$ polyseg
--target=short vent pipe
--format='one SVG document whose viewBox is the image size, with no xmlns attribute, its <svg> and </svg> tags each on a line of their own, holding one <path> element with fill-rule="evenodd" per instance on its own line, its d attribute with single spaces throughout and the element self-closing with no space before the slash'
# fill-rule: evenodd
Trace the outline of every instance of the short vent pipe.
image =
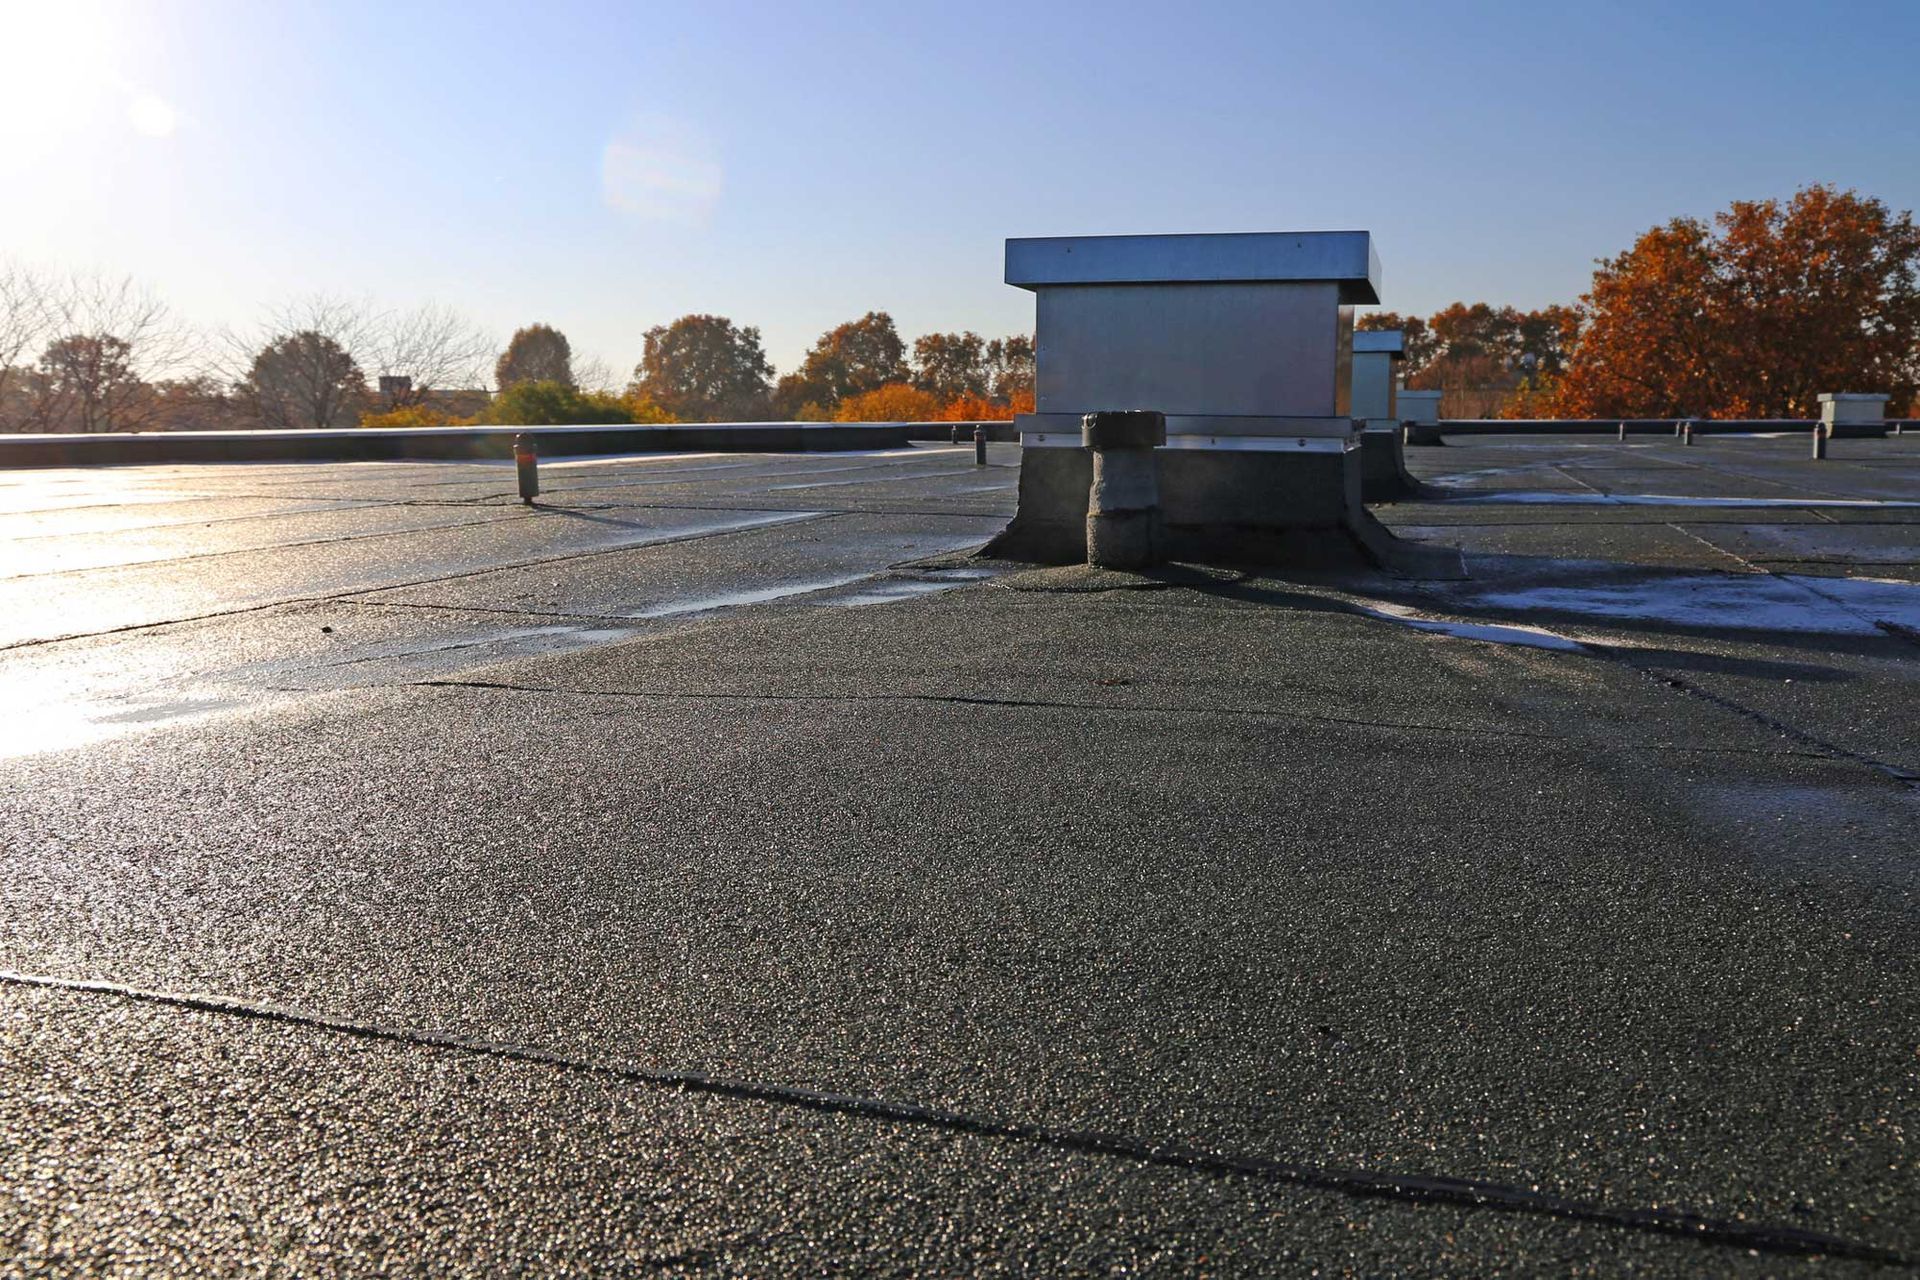
<svg viewBox="0 0 1920 1280">
<path fill-rule="evenodd" d="M 519 497 L 524 504 L 531 505 L 540 492 L 538 476 L 538 451 L 535 439 L 531 434 L 522 433 L 514 436 L 512 444 L 516 468 Z"/>
</svg>

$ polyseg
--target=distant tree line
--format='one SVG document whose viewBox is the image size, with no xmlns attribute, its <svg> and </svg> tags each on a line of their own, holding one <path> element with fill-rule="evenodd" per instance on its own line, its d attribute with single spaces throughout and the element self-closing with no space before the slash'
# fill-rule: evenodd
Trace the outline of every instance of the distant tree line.
<svg viewBox="0 0 1920 1280">
<path fill-rule="evenodd" d="M 1456 302 L 1427 318 L 1393 312 L 1374 312 L 1362 316 L 1356 326 L 1359 330 L 1397 329 L 1404 333 L 1406 356 L 1399 369 L 1408 389 L 1444 391 L 1443 407 L 1450 416 L 1493 416 L 1528 388 L 1559 377 L 1566 369 L 1570 344 L 1577 333 L 1578 315 L 1574 308 L 1554 305 L 1532 312 L 1480 303 Z"/>
<path fill-rule="evenodd" d="M 644 333 L 642 358 L 621 388 L 604 365 L 576 361 L 566 334 L 546 323 L 527 324 L 501 349 L 457 313 L 438 305 L 391 313 L 339 298 L 315 297 L 278 309 L 255 328 L 196 335 L 175 321 L 165 305 L 130 281 L 83 276 L 55 277 L 0 263 L 0 431 L 75 432 L 429 425 L 473 422 L 506 424 L 760 420 L 961 420 L 1008 417 L 1032 404 L 1033 344 L 1028 336 L 987 339 L 971 332 L 924 335 L 907 348 L 889 314 L 875 311 L 823 333 L 795 371 L 777 379 L 757 329 L 714 315 L 690 315 Z"/>
<path fill-rule="evenodd" d="M 171 412 L 197 398 L 204 388 L 192 378 L 148 380 L 142 370 L 176 364 L 188 353 L 188 339 L 171 321 L 164 304 L 130 282 L 83 276 L 55 279 L 0 262 L 0 430 L 91 431 L 138 429 L 167 420 Z"/>
<path fill-rule="evenodd" d="M 1004 419 L 1033 406 L 1033 340 L 1025 335 L 987 340 L 972 332 L 923 335 L 908 349 L 887 312 L 872 312 L 827 331 L 809 349 L 797 370 L 777 379 L 757 329 L 717 315 L 694 313 L 643 334 L 643 354 L 623 392 L 583 388 L 571 365 L 566 336 L 543 324 L 518 330 L 494 368 L 499 395 L 472 420 L 502 422 L 839 421 Z M 373 424 L 424 420 L 420 414 L 367 418 Z"/>
<path fill-rule="evenodd" d="M 449 404 L 485 405 L 479 372 L 492 357 L 493 345 L 481 331 L 447 308 L 431 305 L 384 313 L 359 304 L 319 297 L 279 310 L 255 331 L 195 334 L 177 321 L 163 302 L 131 281 L 84 275 L 55 277 L 0 262 L 0 431 L 90 432 L 265 427 L 275 428 L 351 426 L 368 413 L 416 408 L 423 412 Z"/>
<path fill-rule="evenodd" d="M 88 276 L 52 277 L 0 262 L 0 431 L 81 432 L 235 427 L 785 420 L 971 420 L 1009 417 L 1034 405 L 1033 339 L 933 332 L 906 344 L 888 313 L 873 311 L 823 332 L 793 371 L 777 377 L 756 329 L 717 315 L 693 314 L 644 332 L 641 359 L 621 386 L 604 366 L 576 361 L 566 334 L 542 322 L 521 327 L 502 350 L 458 313 L 433 304 L 398 312 L 322 296 L 281 308 L 252 329 L 195 337 L 152 295 L 128 281 Z M 1821 391 L 1886 391 L 1895 412 L 1909 412 L 1920 378 L 1920 228 L 1876 199 L 1813 185 L 1786 201 L 1737 202 L 1710 222 L 1681 218 L 1647 231 L 1622 255 L 1599 261 L 1590 290 L 1571 305 L 1528 310 L 1459 301 L 1428 317 L 1369 313 L 1358 327 L 1405 331 L 1407 386 L 1446 391 L 1449 416 L 1813 417 Z"/>
</svg>

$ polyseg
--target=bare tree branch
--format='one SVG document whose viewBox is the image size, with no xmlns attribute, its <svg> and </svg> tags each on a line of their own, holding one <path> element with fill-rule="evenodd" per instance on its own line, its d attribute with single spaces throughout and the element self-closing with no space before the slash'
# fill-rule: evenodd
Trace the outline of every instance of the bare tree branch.
<svg viewBox="0 0 1920 1280">
<path fill-rule="evenodd" d="M 381 377 L 410 379 L 410 387 L 385 394 L 389 409 L 425 403 L 435 391 L 485 387 L 498 350 L 492 339 L 452 309 L 436 304 L 427 304 L 409 311 L 386 314 L 378 318 L 365 364 Z"/>
<path fill-rule="evenodd" d="M 590 356 L 573 361 L 574 382 L 580 391 L 600 394 L 617 395 L 621 392 L 621 382 L 606 361 L 596 356 Z"/>
<path fill-rule="evenodd" d="M 29 355 L 44 343 L 52 316 L 50 284 L 44 277 L 22 265 L 11 262 L 0 263 L 0 430 L 23 430 L 31 414 L 31 399 L 19 389 L 29 371 L 18 366 L 23 355 Z"/>
<path fill-rule="evenodd" d="M 349 425 L 369 393 L 360 368 L 376 341 L 379 318 L 366 302 L 317 293 L 270 310 L 261 326 L 244 333 L 227 330 L 221 336 L 217 374 L 262 426 L 283 429 Z"/>
<path fill-rule="evenodd" d="M 165 375 L 184 373 L 201 348 L 194 334 L 176 321 L 164 302 L 130 279 L 75 273 L 49 293 L 49 321 L 44 331 L 51 338 L 34 369 L 31 421 L 35 429 L 93 431 L 139 430 L 157 415 L 160 407 L 149 383 Z"/>
</svg>

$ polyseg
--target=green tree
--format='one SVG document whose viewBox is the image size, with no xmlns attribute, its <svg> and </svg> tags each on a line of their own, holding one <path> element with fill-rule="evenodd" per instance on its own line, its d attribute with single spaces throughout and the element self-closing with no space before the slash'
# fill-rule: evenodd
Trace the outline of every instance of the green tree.
<svg viewBox="0 0 1920 1280">
<path fill-rule="evenodd" d="M 1405 354 L 1400 372 L 1403 376 L 1410 377 L 1419 372 L 1431 359 L 1433 352 L 1433 342 L 1425 322 L 1421 317 L 1390 312 L 1367 313 L 1360 317 L 1355 326 L 1358 331 L 1402 331 Z"/>
<path fill-rule="evenodd" d="M 1576 308 L 1562 305 L 1551 305 L 1537 310 L 1517 314 L 1515 338 L 1518 360 L 1532 382 L 1558 377 L 1564 370 L 1579 329 L 1579 314 Z"/>
<path fill-rule="evenodd" d="M 1399 329 L 1404 333 L 1407 355 L 1401 372 L 1410 386 L 1434 389 L 1502 389 L 1552 378 L 1564 368 L 1577 319 L 1572 308 L 1555 305 L 1532 311 L 1481 303 L 1455 302 L 1425 320 L 1388 311 L 1363 316 L 1356 327 L 1362 331 Z"/>
<path fill-rule="evenodd" d="M 1028 335 L 1016 335 L 1003 339 L 994 339 L 987 344 L 985 356 L 990 395 L 1004 404 L 1013 404 L 1016 400 L 1031 402 L 1035 388 L 1035 351 L 1033 338 Z"/>
<path fill-rule="evenodd" d="M 133 347 L 127 340 L 108 334 L 72 334 L 54 341 L 42 354 L 38 363 L 41 391 L 35 424 L 45 430 L 109 431 L 126 424 L 123 412 L 146 391 L 132 365 Z"/>
<path fill-rule="evenodd" d="M 577 425 L 628 424 L 633 421 L 633 411 L 625 401 L 613 396 L 583 392 L 558 381 L 519 382 L 501 391 L 475 421 L 489 425 Z"/>
<path fill-rule="evenodd" d="M 535 323 L 516 331 L 495 365 L 495 385 L 502 390 L 521 382 L 551 381 L 567 386 L 574 386 L 570 343 L 562 332 L 544 323 Z"/>
<path fill-rule="evenodd" d="M 642 397 L 684 421 L 746 421 L 766 417 L 773 370 L 763 351 L 759 328 L 737 326 L 725 316 L 697 314 L 681 317 L 670 325 L 653 327 L 645 334 L 642 360 L 635 370 L 629 394 Z"/>
<path fill-rule="evenodd" d="M 799 370 L 781 379 L 775 391 L 776 412 L 784 416 L 793 416 L 810 404 L 830 413 L 843 399 L 895 383 L 906 383 L 910 377 L 905 348 L 891 316 L 884 312 L 870 312 L 858 320 L 844 323 L 822 335 L 808 352 Z"/>
<path fill-rule="evenodd" d="M 913 387 L 945 401 L 969 396 L 976 397 L 987 395 L 989 387 L 990 372 L 987 365 L 986 342 L 977 334 L 970 331 L 962 333 L 936 333 L 924 335 L 915 341 Z"/>
<path fill-rule="evenodd" d="M 1429 356 L 1420 371 L 1408 373 L 1408 384 L 1419 388 L 1453 390 L 1476 389 L 1502 389 L 1515 386 L 1523 375 L 1517 362 L 1520 354 L 1518 328 L 1519 314 L 1513 307 L 1495 307 L 1484 302 L 1471 304 L 1456 302 L 1428 318 Z"/>
<path fill-rule="evenodd" d="M 247 375 L 234 389 L 264 426 L 281 429 L 322 428 L 351 424 L 366 393 L 364 376 L 353 356 L 331 337 L 311 330 L 285 334 L 266 345 L 254 357 Z"/>
</svg>

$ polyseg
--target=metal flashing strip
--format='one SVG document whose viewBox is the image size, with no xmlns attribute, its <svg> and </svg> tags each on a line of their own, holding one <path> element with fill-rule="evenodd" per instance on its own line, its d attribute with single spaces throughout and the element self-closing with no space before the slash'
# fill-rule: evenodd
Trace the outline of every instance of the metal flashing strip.
<svg viewBox="0 0 1920 1280">
<path fill-rule="evenodd" d="M 1359 447 L 1357 437 L 1313 436 L 1294 437 L 1169 434 L 1165 448 L 1174 449 L 1300 453 L 1347 453 Z"/>
<path fill-rule="evenodd" d="M 1239 437 L 1310 438 L 1347 438 L 1359 432 L 1359 421 L 1349 417 L 1310 417 L 1270 415 L 1166 414 L 1168 435 Z M 1042 412 L 1016 415 L 1014 428 L 1022 434 L 1043 434 L 1062 437 L 1079 435 L 1082 423 L 1082 413 Z"/>
<path fill-rule="evenodd" d="M 1019 439 L 1022 448 L 1083 448 L 1083 439 L 1080 431 L 1068 432 L 1021 432 Z"/>
<path fill-rule="evenodd" d="M 1357 437 L 1315 436 L 1290 437 L 1178 434 L 1169 433 L 1164 449 L 1301 453 L 1347 453 L 1358 447 Z M 1082 448 L 1082 434 L 1076 432 L 1022 432 L 1020 438 L 1021 448 Z"/>
</svg>

